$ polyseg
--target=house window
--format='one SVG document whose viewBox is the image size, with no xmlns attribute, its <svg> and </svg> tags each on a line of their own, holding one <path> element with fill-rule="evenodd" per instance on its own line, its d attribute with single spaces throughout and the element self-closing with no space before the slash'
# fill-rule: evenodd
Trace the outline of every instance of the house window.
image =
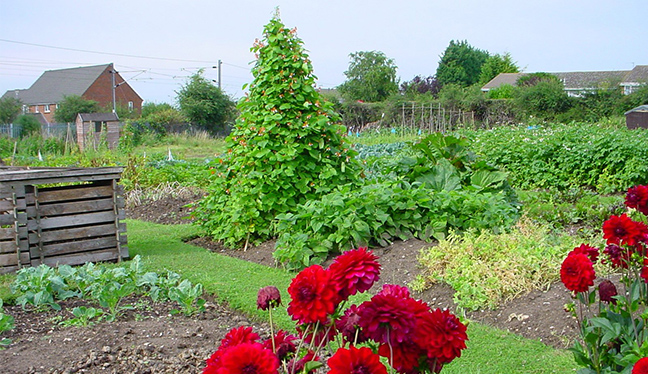
<svg viewBox="0 0 648 374">
<path fill-rule="evenodd" d="M 60 109 L 59 108 L 59 104 L 56 104 L 55 107 L 56 110 Z"/>
<path fill-rule="evenodd" d="M 44 104 L 44 112 L 46 113 L 50 113 L 50 104 L 46 104 L 45 106 Z"/>
<path fill-rule="evenodd" d="M 35 110 L 34 113 L 39 113 L 39 108 L 37 104 L 35 107 L 34 105 Z"/>
<path fill-rule="evenodd" d="M 98 122 L 94 122 L 95 126 L 95 132 L 99 133 L 100 132 L 102 131 L 103 123 L 104 122 L 96 121 Z"/>
<path fill-rule="evenodd" d="M 134 105 L 132 101 L 129 101 L 128 104 L 128 109 L 129 111 L 133 111 L 134 107 Z"/>
<path fill-rule="evenodd" d="M 24 114 L 29 113 L 29 107 L 27 105 L 23 105 L 22 108 L 22 113 Z"/>
</svg>

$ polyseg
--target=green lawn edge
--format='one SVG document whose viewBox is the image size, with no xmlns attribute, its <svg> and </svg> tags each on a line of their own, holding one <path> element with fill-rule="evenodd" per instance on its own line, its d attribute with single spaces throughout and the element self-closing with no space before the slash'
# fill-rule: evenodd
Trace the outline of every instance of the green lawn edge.
<svg viewBox="0 0 648 374">
<path fill-rule="evenodd" d="M 190 225 L 163 225 L 133 220 L 126 220 L 130 256 L 141 255 L 147 269 L 154 271 L 163 271 L 167 269 L 177 272 L 194 283 L 202 283 L 206 292 L 214 295 L 219 300 L 257 320 L 267 320 L 267 313 L 257 310 L 256 305 L 257 292 L 262 286 L 275 285 L 281 292 L 284 306 L 277 309 L 273 314 L 274 321 L 282 328 L 294 331 L 294 324 L 286 312 L 288 299 L 287 288 L 295 274 L 278 268 L 271 268 L 211 252 L 203 248 L 184 243 L 182 240 L 196 235 L 200 232 L 197 227 Z M 547 374 L 552 373 L 575 373 L 578 369 L 570 352 L 549 347 L 538 341 L 526 339 L 508 332 L 472 322 L 468 327 L 468 348 L 463 353 L 462 357 L 444 368 L 443 373 L 492 374 L 519 373 Z"/>
</svg>

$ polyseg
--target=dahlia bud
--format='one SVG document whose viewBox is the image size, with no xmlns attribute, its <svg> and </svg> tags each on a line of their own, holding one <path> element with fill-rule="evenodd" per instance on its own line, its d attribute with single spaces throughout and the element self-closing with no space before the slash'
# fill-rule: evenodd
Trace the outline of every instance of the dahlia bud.
<svg viewBox="0 0 648 374">
<path fill-rule="evenodd" d="M 281 304 L 281 298 L 279 290 L 274 286 L 267 286 L 260 289 L 258 293 L 257 302 L 257 308 L 263 310 L 267 310 L 271 307 L 273 307 Z"/>
<path fill-rule="evenodd" d="M 616 304 L 616 299 L 612 298 L 618 294 L 616 287 L 611 281 L 606 279 L 600 283 L 599 288 L 599 297 L 601 301 Z"/>
</svg>

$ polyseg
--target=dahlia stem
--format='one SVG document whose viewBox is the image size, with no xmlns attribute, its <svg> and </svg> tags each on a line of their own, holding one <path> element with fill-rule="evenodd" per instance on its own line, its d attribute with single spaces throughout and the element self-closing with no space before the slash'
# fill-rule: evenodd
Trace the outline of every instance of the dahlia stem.
<svg viewBox="0 0 648 374">
<path fill-rule="evenodd" d="M 273 353 L 276 354 L 277 353 L 276 349 L 275 336 L 273 330 L 272 307 L 272 305 L 270 305 L 269 309 L 268 307 L 269 315 L 270 331 L 271 335 L 272 347 Z"/>
<path fill-rule="evenodd" d="M 294 357 L 291 372 L 294 372 L 296 364 L 297 364 L 297 355 L 300 351 L 304 341 L 304 336 L 307 335 L 308 331 L 309 327 L 310 329 L 310 324 L 306 326 L 306 329 L 302 335 Z"/>
<path fill-rule="evenodd" d="M 390 361 L 389 361 L 392 374 L 393 374 L 395 370 L 394 367 L 394 362 L 393 349 L 391 341 L 389 331 L 390 333 L 390 328 L 388 328 L 386 329 L 387 333 L 387 343 L 389 347 L 390 353 Z"/>
</svg>

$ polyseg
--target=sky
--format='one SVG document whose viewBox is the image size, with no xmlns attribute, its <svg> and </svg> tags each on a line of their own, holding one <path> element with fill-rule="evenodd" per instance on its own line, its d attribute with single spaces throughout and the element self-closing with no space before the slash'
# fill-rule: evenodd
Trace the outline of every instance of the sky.
<svg viewBox="0 0 648 374">
<path fill-rule="evenodd" d="M 221 78 L 222 89 L 234 99 L 243 96 L 242 86 L 252 81 L 251 68 L 255 58 L 250 49 L 278 8 L 282 22 L 289 28 L 296 27 L 313 64 L 319 88 L 334 88 L 345 81 L 351 53 L 362 51 L 380 51 L 395 62 L 400 82 L 408 81 L 418 75 L 426 77 L 435 74 L 440 58 L 451 40 L 468 42 L 471 46 L 495 54 L 509 53 L 524 72 L 552 72 L 630 70 L 636 65 L 648 65 L 648 24 L 645 20 L 645 0 L 559 0 L 536 1 L 482 0 L 371 0 L 237 0 L 225 1 L 211 0 L 73 0 L 44 1 L 40 0 L 0 0 L 0 96 L 8 90 L 29 88 L 45 70 L 114 63 L 116 69 L 146 102 L 175 104 L 178 91 L 191 75 L 203 68 L 205 78 L 218 81 L 218 60 L 222 61 Z"/>
</svg>

